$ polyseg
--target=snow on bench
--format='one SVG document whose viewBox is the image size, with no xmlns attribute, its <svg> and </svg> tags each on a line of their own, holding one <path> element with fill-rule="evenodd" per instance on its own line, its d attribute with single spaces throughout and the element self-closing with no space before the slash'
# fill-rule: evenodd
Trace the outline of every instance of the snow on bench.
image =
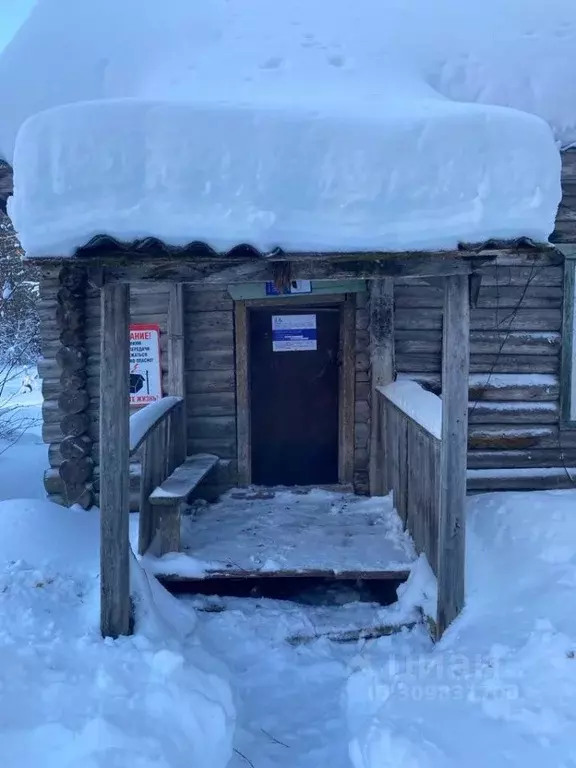
<svg viewBox="0 0 576 768">
<path fill-rule="evenodd" d="M 176 468 L 172 474 L 158 487 L 153 491 L 149 498 L 151 505 L 168 506 L 177 505 L 183 502 L 198 485 L 207 474 L 218 462 L 218 457 L 210 454 L 197 454 L 187 458 L 183 464 Z"/>
</svg>

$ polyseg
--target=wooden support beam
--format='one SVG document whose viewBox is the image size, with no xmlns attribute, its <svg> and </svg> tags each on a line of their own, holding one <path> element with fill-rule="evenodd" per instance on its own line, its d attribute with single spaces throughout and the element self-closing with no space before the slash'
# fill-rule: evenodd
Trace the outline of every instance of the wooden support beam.
<svg viewBox="0 0 576 768">
<path fill-rule="evenodd" d="M 131 614 L 129 572 L 130 549 L 129 538 L 130 472 L 129 449 L 129 285 L 109 284 L 101 289 L 101 324 L 100 411 L 100 496 L 101 518 L 101 631 L 103 636 L 117 637 L 131 633 Z"/>
<path fill-rule="evenodd" d="M 440 466 L 440 501 L 438 555 L 438 610 L 437 631 L 439 637 L 460 612 L 464 606 L 465 562 L 466 465 L 467 461 L 469 343 L 470 312 L 468 279 L 464 276 L 446 277 L 444 305 L 442 380 L 442 433 Z"/>
<path fill-rule="evenodd" d="M 384 419 L 385 410 L 380 408 L 378 387 L 387 385 L 394 380 L 394 331 L 393 280 L 389 278 L 371 281 L 369 299 L 370 325 L 371 405 L 371 423 L 369 477 L 371 495 L 385 495 L 391 490 L 387 476 L 385 442 L 383 438 L 385 431 Z"/>
<path fill-rule="evenodd" d="M 236 363 L 236 407 L 238 474 L 238 485 L 249 485 L 251 481 L 251 444 L 250 411 L 249 355 L 248 311 L 245 301 L 235 302 L 235 341 Z"/>
<path fill-rule="evenodd" d="M 276 261 L 264 259 L 247 259 L 225 258 L 206 260 L 167 258 L 147 259 L 140 257 L 131 261 L 126 255 L 116 261 L 109 258 L 105 260 L 95 259 L 92 267 L 104 270 L 105 282 L 158 282 L 183 282 L 200 285 L 226 285 L 238 283 L 274 281 L 278 279 L 280 266 L 289 271 L 290 280 L 308 279 L 321 280 L 376 279 L 390 277 L 442 277 L 455 274 L 470 274 L 475 265 L 471 258 L 451 253 L 447 254 L 421 254 L 410 256 L 399 254 L 374 255 L 368 254 L 347 254 L 334 258 L 320 254 L 313 256 L 294 256 L 288 261 Z M 91 263 L 85 258 L 82 263 Z"/>
<path fill-rule="evenodd" d="M 339 353 L 340 361 L 339 402 L 339 482 L 344 485 L 354 482 L 354 454 L 355 432 L 354 416 L 355 394 L 355 345 L 356 309 L 355 294 L 346 294 L 346 301 L 341 305 L 340 326 L 340 349 Z"/>
<path fill-rule="evenodd" d="M 183 398 L 182 414 L 183 424 L 182 436 L 183 444 L 182 448 L 185 458 L 187 451 L 187 438 L 186 429 L 187 419 L 186 396 L 185 355 L 184 292 L 185 288 L 183 283 L 172 283 L 169 289 L 169 296 L 167 326 L 168 345 L 167 349 L 168 361 L 167 394 Z"/>
</svg>

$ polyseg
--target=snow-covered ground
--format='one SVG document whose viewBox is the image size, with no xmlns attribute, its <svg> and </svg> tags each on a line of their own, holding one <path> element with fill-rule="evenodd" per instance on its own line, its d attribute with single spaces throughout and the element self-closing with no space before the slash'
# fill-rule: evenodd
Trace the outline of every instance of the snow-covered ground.
<svg viewBox="0 0 576 768">
<path fill-rule="evenodd" d="M 422 601 L 427 572 L 419 565 L 397 608 L 355 602 L 356 592 L 333 592 L 331 605 L 319 605 L 318 596 L 310 595 L 306 604 L 265 599 L 201 597 L 172 598 L 134 563 L 138 624 L 134 637 L 102 642 L 98 632 L 98 513 L 64 510 L 41 500 L 0 502 L 0 751 L 5 768 L 184 768 L 188 766 L 278 768 L 455 768 L 576 767 L 576 619 L 572 607 L 576 578 L 576 491 L 475 496 L 469 502 L 467 608 L 438 645 L 433 646 L 422 623 L 389 637 L 344 643 L 327 639 L 331 627 L 376 626 L 415 619 L 411 606 Z M 0 456 L 0 488 L 8 487 L 28 496 L 39 486 L 44 460 L 34 443 L 24 443 Z M 2 460 L 16 450 L 22 453 L 10 464 Z"/>
</svg>

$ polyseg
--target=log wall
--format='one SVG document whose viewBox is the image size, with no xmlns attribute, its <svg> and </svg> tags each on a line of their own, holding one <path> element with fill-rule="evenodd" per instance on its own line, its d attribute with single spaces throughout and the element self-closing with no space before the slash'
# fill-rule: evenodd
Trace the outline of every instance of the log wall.
<svg viewBox="0 0 576 768">
<path fill-rule="evenodd" d="M 482 280 L 476 304 L 471 311 L 468 460 L 469 490 L 511 489 L 531 487 L 556 487 L 572 484 L 563 467 L 576 467 L 576 436 L 571 431 L 562 431 L 560 424 L 559 389 L 563 293 L 563 265 L 559 255 L 536 255 L 533 259 L 503 258 L 482 270 Z M 398 280 L 395 284 L 395 342 L 397 375 L 414 378 L 436 393 L 441 395 L 442 288 L 428 285 L 421 281 Z M 542 471 L 556 467 L 557 472 Z"/>
<path fill-rule="evenodd" d="M 237 482 L 237 465 L 234 324 L 234 303 L 226 289 L 213 286 L 204 288 L 186 285 L 184 291 L 186 409 L 187 415 L 188 453 L 214 453 L 222 459 L 217 472 L 200 490 L 201 495 L 210 499 Z M 60 347 L 55 298 L 59 283 L 58 270 L 44 272 L 41 286 L 42 344 L 43 359 L 39 366 L 45 399 L 43 409 L 43 438 L 49 445 L 50 468 L 45 475 L 45 487 L 52 500 L 66 504 L 68 499 L 60 473 L 62 464 L 61 445 L 63 437 L 60 424 L 62 416 L 59 406 L 62 388 L 59 369 L 55 357 Z M 86 435 L 93 472 L 87 483 L 98 502 L 99 400 L 100 335 L 100 290 L 87 284 L 83 303 L 85 315 L 83 343 L 86 351 L 85 367 L 87 400 L 85 409 Z M 357 294 L 355 446 L 355 488 L 360 492 L 368 492 L 369 389 L 368 354 L 368 323 L 366 294 Z M 154 323 L 160 326 L 160 344 L 164 391 L 168 385 L 168 351 L 167 328 L 169 289 L 167 284 L 158 283 L 151 285 L 131 285 L 131 323 Z M 139 464 L 135 459 L 132 470 L 132 506 L 136 507 L 139 479 Z"/>
</svg>

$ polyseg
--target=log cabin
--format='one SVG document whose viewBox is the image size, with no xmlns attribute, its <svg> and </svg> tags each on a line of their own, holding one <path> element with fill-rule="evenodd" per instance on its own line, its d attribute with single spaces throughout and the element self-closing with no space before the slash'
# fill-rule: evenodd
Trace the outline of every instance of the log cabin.
<svg viewBox="0 0 576 768">
<path fill-rule="evenodd" d="M 214 499 L 237 486 L 322 486 L 375 495 L 393 492 L 394 504 L 420 552 L 425 552 L 439 580 L 438 635 L 463 606 L 464 497 L 466 493 L 572 487 L 576 476 L 576 410 L 572 347 L 576 250 L 576 150 L 563 152 L 563 198 L 550 244 L 496 242 L 439 253 L 264 253 L 243 244 L 221 254 L 202 242 L 174 248 L 155 238 L 125 243 L 102 233 L 77 250 L 73 258 L 41 257 L 40 313 L 42 342 L 43 436 L 50 449 L 45 484 L 48 497 L 59 504 L 109 508 L 108 544 L 118 557 L 121 538 L 119 505 L 141 513 L 140 551 L 145 554 L 160 531 L 160 554 L 180 549 L 180 519 L 167 514 L 166 500 Z M 118 581 L 113 568 L 103 605 L 111 606 L 102 624 L 105 635 L 127 631 L 126 610 L 118 612 Z M 441 401 L 437 427 L 405 404 L 415 391 L 390 384 L 395 380 L 430 394 L 423 407 L 431 413 Z M 126 434 L 121 401 L 137 415 Z M 117 441 L 126 445 L 124 453 L 110 448 Z"/>
<path fill-rule="evenodd" d="M 413 379 L 435 394 L 441 395 L 441 366 L 443 287 L 430 276 L 392 276 L 386 298 L 374 299 L 367 267 L 294 267 L 289 275 L 311 280 L 304 294 L 299 287 L 276 290 L 254 270 L 254 278 L 227 284 L 226 277 L 203 284 L 183 281 L 176 296 L 174 285 L 161 279 L 163 260 L 207 259 L 209 248 L 171 249 L 158 242 L 120 243 L 104 236 L 79 251 L 76 261 L 90 271 L 103 262 L 116 262 L 123 277 L 129 275 L 132 253 L 140 256 L 130 296 L 130 324 L 158 327 L 162 393 L 186 396 L 188 452 L 217 454 L 221 462 L 199 491 L 211 500 L 238 483 L 289 484 L 346 483 L 358 493 L 370 493 L 372 388 L 382 383 L 382 373 L 374 376 L 370 350 L 378 346 L 376 323 L 385 326 L 393 341 L 393 375 Z M 571 470 L 576 464 L 576 443 L 573 438 L 572 365 L 573 258 L 576 250 L 576 149 L 563 152 L 563 197 L 551 246 L 539 247 L 520 242 L 511 247 L 491 247 L 455 254 L 455 258 L 475 265 L 471 293 L 467 482 L 469 491 L 520 490 L 572 487 Z M 98 458 L 101 315 L 99 288 L 87 279 L 75 292 L 73 305 L 63 310 L 57 296 L 69 266 L 41 259 L 40 307 L 43 358 L 38 362 L 44 393 L 43 436 L 49 447 L 50 467 L 44 476 L 47 496 L 61 504 L 98 504 Z M 292 311 L 301 316 L 314 312 L 324 325 L 333 370 L 331 384 L 316 393 L 326 410 L 307 404 L 284 404 L 284 411 L 266 392 L 275 386 L 299 393 L 298 376 L 313 377 L 312 371 L 294 371 L 295 380 L 262 381 L 256 375 L 259 338 L 265 337 L 273 315 Z M 292 442 L 291 454 L 277 456 L 262 448 L 268 419 L 281 420 L 285 414 L 286 446 Z M 319 413 L 319 435 L 302 437 L 307 408 Z M 314 450 L 317 439 L 323 465 L 312 462 L 319 475 L 310 474 L 310 456 L 301 452 L 304 443 Z M 133 463 L 132 506 L 137 506 L 139 466 Z M 81 339 L 76 359 L 67 359 L 68 341 Z M 83 438 L 70 456 L 67 438 Z M 258 393 L 247 396 L 248 380 Z M 245 260 L 241 249 L 229 258 Z M 178 347 L 183 346 L 183 360 L 176 361 Z M 262 277 L 274 277 L 271 271 L 261 270 Z M 276 266 L 289 263 L 282 254 Z"/>
<path fill-rule="evenodd" d="M 564 198 L 551 242 L 547 241 L 560 194 L 556 144 L 574 141 L 561 120 L 554 137 L 544 122 L 490 105 L 526 106 L 522 83 L 530 82 L 529 97 L 556 86 L 566 104 L 565 60 L 554 61 L 560 76 L 541 81 L 539 71 L 527 72 L 525 19 L 510 25 L 510 78 L 488 66 L 478 85 L 435 92 L 427 79 L 388 83 L 391 68 L 381 71 L 382 36 L 363 29 L 343 46 L 351 56 L 325 55 L 288 5 L 294 48 L 306 66 L 284 68 L 276 16 L 240 14 L 224 23 L 192 10 L 165 16 L 161 35 L 153 22 L 156 6 L 144 3 L 138 14 L 117 14 L 117 4 L 93 4 L 92 14 L 69 3 L 66 26 L 47 3 L 36 9 L 0 59 L 4 112 L 0 127 L 0 153 L 16 163 L 18 184 L 12 212 L 29 254 L 41 270 L 43 433 L 50 450 L 45 491 L 58 504 L 101 507 L 102 632 L 113 636 L 130 631 L 128 509 L 139 510 L 139 553 L 179 553 L 181 505 L 194 496 L 211 500 L 234 486 L 337 486 L 359 494 L 391 495 L 402 521 L 438 578 L 438 634 L 457 616 L 464 599 L 464 541 L 466 492 L 571 486 L 575 454 L 576 391 L 572 352 L 576 201 L 574 153 L 564 153 Z M 427 235 L 442 228 L 453 250 L 419 251 L 412 238 L 414 227 Z M 373 578 L 399 576 L 392 559 L 386 570 L 370 564 Z M 323 235 L 288 247 L 297 222 L 300 234 Z M 0 199 L 11 189 L 4 166 L 0 168 Z M 354 11 L 339 32 L 361 28 Z M 236 56 L 238 39 L 256 56 Z M 328 39 L 321 13 L 316 38 Z M 493 241 L 503 227 L 515 240 Z M 331 573 L 343 570 L 343 559 L 333 557 Z M 403 55 L 420 45 L 412 33 Z M 215 71 L 227 73 L 223 83 L 211 81 Z M 226 247 L 215 247 L 224 226 Z M 71 252 L 66 237 L 76 228 Z M 554 35 L 550 51 L 561 50 Z"/>
</svg>

